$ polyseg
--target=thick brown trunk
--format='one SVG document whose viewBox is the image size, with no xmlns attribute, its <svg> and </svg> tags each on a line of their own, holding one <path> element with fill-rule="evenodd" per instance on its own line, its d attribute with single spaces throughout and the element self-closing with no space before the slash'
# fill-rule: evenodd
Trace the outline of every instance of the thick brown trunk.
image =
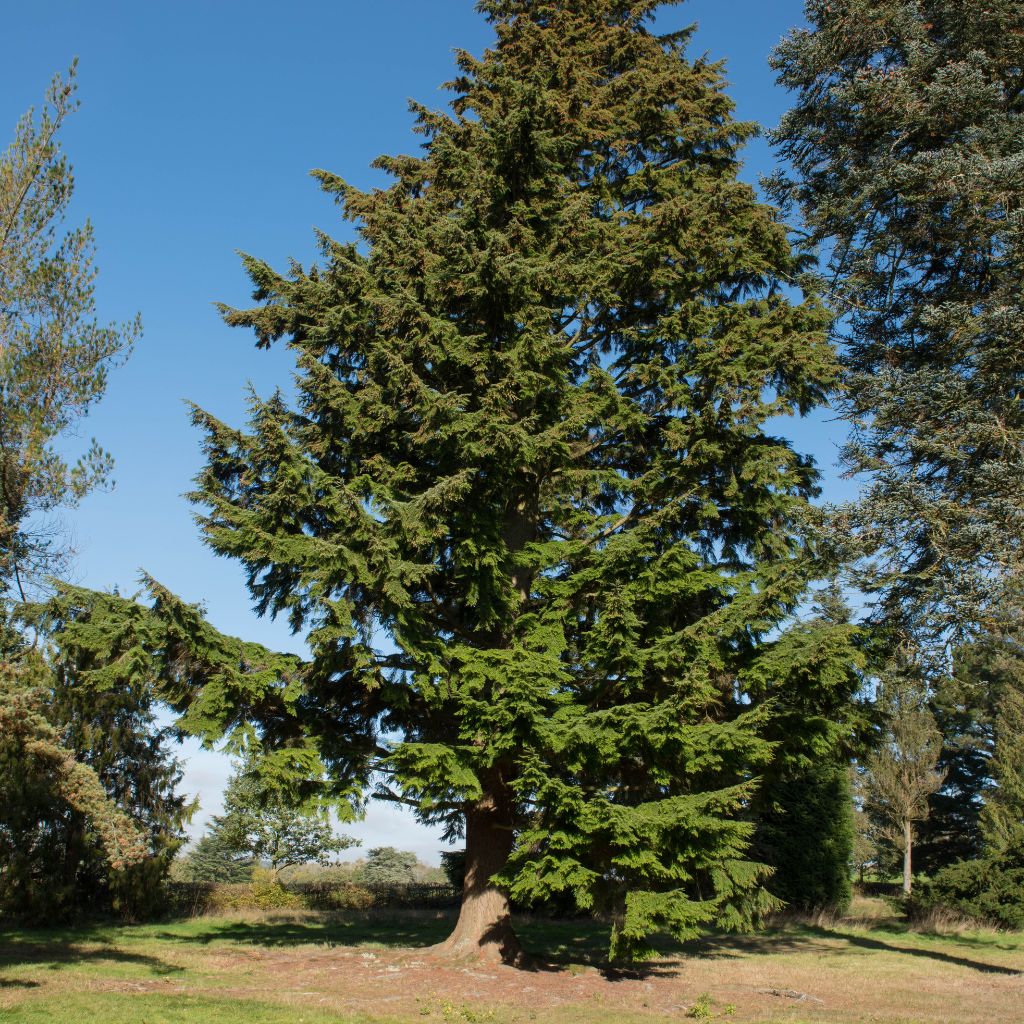
<svg viewBox="0 0 1024 1024">
<path fill-rule="evenodd" d="M 510 807 L 506 794 L 486 796 L 468 809 L 466 815 L 466 871 L 462 903 L 458 920 L 452 933 L 445 941 L 434 947 L 436 953 L 447 956 L 467 957 L 494 962 L 517 963 L 522 959 L 521 949 L 512 925 L 509 901 L 506 895 L 490 883 L 491 877 L 505 866 L 512 847 L 513 837 Z"/>
<path fill-rule="evenodd" d="M 912 851 L 913 829 L 911 821 L 907 820 L 904 823 L 904 851 L 903 874 L 903 892 L 904 896 L 910 896 L 912 888 Z"/>
</svg>

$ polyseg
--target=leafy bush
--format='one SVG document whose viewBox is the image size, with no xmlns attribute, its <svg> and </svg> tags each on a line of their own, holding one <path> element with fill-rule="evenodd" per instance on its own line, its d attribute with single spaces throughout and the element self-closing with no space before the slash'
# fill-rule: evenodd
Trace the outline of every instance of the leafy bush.
<svg viewBox="0 0 1024 1024">
<path fill-rule="evenodd" d="M 282 885 L 274 872 L 261 868 L 254 868 L 252 874 L 252 881 L 250 886 L 253 902 L 256 908 L 265 910 L 284 909 L 298 909 L 305 908 L 307 904 L 303 896 L 299 893 L 287 890 Z"/>
<path fill-rule="evenodd" d="M 353 883 L 334 884 L 323 893 L 323 904 L 326 909 L 341 910 L 364 910 L 373 905 L 375 901 L 374 895 L 366 889 Z"/>
<path fill-rule="evenodd" d="M 930 880 L 921 880 L 906 908 L 911 920 L 921 920 L 940 909 L 1012 929 L 1024 929 L 1024 865 L 1004 858 L 991 857 L 959 862 L 941 870 Z"/>
</svg>

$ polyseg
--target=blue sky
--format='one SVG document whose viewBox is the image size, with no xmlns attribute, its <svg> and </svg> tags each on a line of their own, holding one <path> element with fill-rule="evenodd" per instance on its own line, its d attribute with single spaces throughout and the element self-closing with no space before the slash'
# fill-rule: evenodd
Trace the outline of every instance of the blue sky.
<svg viewBox="0 0 1024 1024">
<path fill-rule="evenodd" d="M 145 334 L 130 361 L 112 376 L 106 398 L 83 425 L 81 442 L 94 435 L 117 458 L 116 489 L 90 497 L 62 518 L 77 551 L 74 579 L 86 585 L 130 591 L 141 567 L 183 597 L 206 603 L 211 620 L 219 629 L 285 649 L 301 648 L 283 624 L 258 619 L 251 611 L 238 565 L 217 559 L 200 544 L 185 493 L 201 464 L 198 436 L 187 421 L 186 398 L 233 424 L 243 423 L 245 385 L 265 393 L 290 380 L 291 366 L 284 349 L 257 352 L 248 333 L 223 326 L 212 303 L 245 304 L 249 291 L 235 251 L 248 251 L 281 267 L 290 256 L 307 263 L 314 258 L 313 226 L 345 239 L 350 231 L 307 173 L 322 166 L 363 187 L 384 182 L 368 165 L 378 154 L 409 151 L 417 145 L 406 106 L 409 97 L 436 107 L 448 102 L 438 85 L 451 76 L 453 46 L 480 53 L 492 35 L 470 0 L 381 0 L 369 6 L 348 0 L 273 4 L 260 0 L 178 0 L 174 3 L 49 0 L 44 4 L 8 4 L 0 79 L 0 139 L 10 139 L 19 114 L 40 102 L 51 76 L 78 57 L 80 110 L 67 124 L 62 141 L 76 172 L 73 220 L 89 216 L 95 228 L 100 268 L 96 303 L 102 320 L 126 320 L 140 311 Z M 788 104 L 766 62 L 769 50 L 803 15 L 797 0 L 692 0 L 662 12 L 658 25 L 668 28 L 698 22 L 693 51 L 724 60 L 738 116 L 772 126 Z M 393 809 L 382 806 L 351 832 L 369 845 L 396 844 L 436 863 L 440 840 Z M 850 491 L 833 470 L 841 428 L 824 412 L 786 428 L 800 450 L 815 454 L 825 475 L 825 497 L 834 499 Z M 202 799 L 198 826 L 216 809 L 228 766 L 225 757 L 188 747 L 185 788 Z M 747 149 L 743 176 L 752 181 L 773 166 L 769 148 L 759 139 Z"/>
</svg>

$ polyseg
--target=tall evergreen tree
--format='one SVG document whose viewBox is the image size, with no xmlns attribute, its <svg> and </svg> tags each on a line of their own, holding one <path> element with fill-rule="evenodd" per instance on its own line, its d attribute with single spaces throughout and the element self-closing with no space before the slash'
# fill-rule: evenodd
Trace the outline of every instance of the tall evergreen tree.
<svg viewBox="0 0 1024 1024">
<path fill-rule="evenodd" d="M 866 637 L 849 628 L 852 614 L 835 583 L 819 594 L 814 619 L 805 626 L 809 643 L 823 643 L 817 624 L 831 624 L 848 628 L 833 634 L 830 641 L 843 647 L 820 646 L 816 661 L 807 661 L 802 686 L 793 686 L 779 698 L 779 711 L 770 733 L 778 745 L 771 769 L 767 771 L 757 803 L 757 828 L 754 850 L 774 871 L 768 888 L 791 909 L 804 912 L 825 909 L 843 912 L 852 897 L 851 870 L 855 832 L 850 770 L 852 756 L 859 751 L 868 726 L 865 701 L 852 700 L 864 688 L 860 672 L 865 659 L 844 657 L 852 640 L 858 648 L 866 647 Z M 820 684 L 829 673 L 835 676 L 825 688 Z"/>
<path fill-rule="evenodd" d="M 795 30 L 774 52 L 774 66 L 797 99 L 773 138 L 791 168 L 774 179 L 775 196 L 799 208 L 812 245 L 822 246 L 846 369 L 846 408 L 854 433 L 844 456 L 851 472 L 868 474 L 863 501 L 841 518 L 840 533 L 854 532 L 874 559 L 867 584 L 883 594 L 879 610 L 890 623 L 903 622 L 924 643 L 966 634 L 999 613 L 1002 584 L 1020 577 L 1024 564 L 1024 348 L 1024 300 L 1020 286 L 1024 265 L 1024 10 L 1018 0 L 807 0 L 808 29 Z"/>
<path fill-rule="evenodd" d="M 528 902 L 562 893 L 614 915 L 612 955 L 635 955 L 658 928 L 689 937 L 705 926 L 742 927 L 774 903 L 762 888 L 767 869 L 748 854 L 758 777 L 773 761 L 780 708 L 793 690 L 834 697 L 848 685 L 852 628 L 823 621 L 787 628 L 815 566 L 809 537 L 816 472 L 768 423 L 817 405 L 836 378 L 820 304 L 793 300 L 784 286 L 801 276 L 781 222 L 737 177 L 739 148 L 755 129 L 733 120 L 718 65 L 685 57 L 689 31 L 658 36 L 650 29 L 655 0 L 484 0 L 498 41 L 478 59 L 460 51 L 450 114 L 414 106 L 423 151 L 376 161 L 395 184 L 366 194 L 326 171 L 316 175 L 360 233 L 355 245 L 321 237 L 323 266 L 281 274 L 246 256 L 258 306 L 224 312 L 229 323 L 253 328 L 262 347 L 284 338 L 297 361 L 297 403 L 252 397 L 250 429 L 237 430 L 196 409 L 209 458 L 194 495 L 211 548 L 243 562 L 258 610 L 283 615 L 308 637 L 308 663 L 218 635 L 191 609 L 155 585 L 153 609 L 68 589 L 62 595 L 65 645 L 107 645 L 110 673 L 140 671 L 162 678 L 187 727 L 211 739 L 236 729 L 271 755 L 268 769 L 302 782 L 326 772 L 337 793 L 401 801 L 467 839 L 463 910 L 446 950 L 515 958 L 508 894 Z"/>
</svg>

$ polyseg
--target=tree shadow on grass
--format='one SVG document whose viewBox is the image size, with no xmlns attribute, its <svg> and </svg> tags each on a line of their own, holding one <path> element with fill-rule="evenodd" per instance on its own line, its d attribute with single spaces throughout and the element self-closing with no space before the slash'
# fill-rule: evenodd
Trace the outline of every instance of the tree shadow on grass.
<svg viewBox="0 0 1024 1024">
<path fill-rule="evenodd" d="M 820 956 L 840 956 L 849 951 L 849 947 L 916 957 L 968 968 L 983 973 L 1019 976 L 1022 972 L 1016 969 L 997 964 L 988 963 L 936 949 L 898 944 L 860 933 L 803 924 L 798 931 L 770 931 L 747 935 L 722 935 L 685 944 L 682 949 L 690 955 L 711 959 L 744 956 L 768 955 L 783 952 L 813 953 Z"/>
<path fill-rule="evenodd" d="M 185 969 L 153 956 L 129 952 L 112 945 L 86 946 L 56 938 L 52 941 L 38 941 L 34 939 L 26 941 L 8 942 L 0 941 L 0 969 L 31 966 L 55 970 L 91 962 L 107 962 L 147 967 L 156 975 L 180 974 Z M 16 983 L 35 987 L 36 983 Z"/>
<path fill-rule="evenodd" d="M 863 935 L 840 932 L 829 932 L 823 929 L 808 929 L 826 935 L 832 935 L 855 947 L 881 951 L 885 951 L 934 960 L 943 963 L 966 967 L 984 973 L 1020 976 L 1022 972 L 1016 969 L 996 964 L 987 963 L 928 948 L 896 945 Z"/>
<path fill-rule="evenodd" d="M 452 921 L 444 917 L 421 915 L 374 917 L 360 915 L 356 917 L 334 917 L 317 919 L 241 920 L 211 920 L 197 931 L 181 933 L 168 930 L 152 933 L 155 939 L 189 945 L 207 945 L 220 942 L 281 948 L 305 945 L 400 948 L 428 946 L 441 941 L 451 931 Z"/>
</svg>

